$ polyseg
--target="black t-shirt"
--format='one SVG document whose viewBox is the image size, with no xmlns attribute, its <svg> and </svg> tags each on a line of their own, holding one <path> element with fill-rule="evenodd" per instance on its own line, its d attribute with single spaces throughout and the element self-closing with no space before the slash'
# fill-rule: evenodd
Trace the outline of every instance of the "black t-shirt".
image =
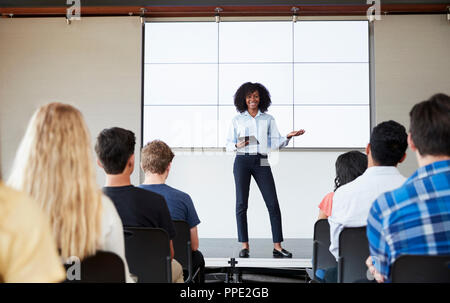
<svg viewBox="0 0 450 303">
<path fill-rule="evenodd" d="M 111 187 L 103 187 L 103 192 L 111 199 L 115 206 L 122 221 L 123 226 L 136 227 L 142 227 L 161 228 L 167 231 L 171 240 L 175 237 L 175 229 L 164 197 L 158 194 L 130 185 L 129 186 Z"/>
</svg>

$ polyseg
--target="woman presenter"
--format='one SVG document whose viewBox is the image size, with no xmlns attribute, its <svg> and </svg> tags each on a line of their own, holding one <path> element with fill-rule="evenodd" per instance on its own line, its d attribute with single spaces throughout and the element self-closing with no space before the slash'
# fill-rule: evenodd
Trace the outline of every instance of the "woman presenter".
<svg viewBox="0 0 450 303">
<path fill-rule="evenodd" d="M 287 146 L 292 137 L 304 134 L 305 130 L 292 131 L 284 137 L 280 135 L 273 117 L 266 113 L 271 103 L 269 91 L 262 84 L 248 82 L 241 85 L 234 95 L 234 104 L 239 114 L 232 119 L 227 141 L 227 151 L 236 151 L 233 170 L 236 192 L 236 213 L 238 236 L 238 241 L 242 243 L 242 249 L 238 257 L 246 258 L 250 256 L 247 221 L 247 214 L 249 191 L 251 176 L 254 178 L 261 192 L 269 213 L 274 246 L 273 257 L 280 258 L 291 258 L 292 254 L 280 246 L 283 240 L 281 215 L 274 181 L 270 166 L 267 160 L 268 152 Z"/>
</svg>

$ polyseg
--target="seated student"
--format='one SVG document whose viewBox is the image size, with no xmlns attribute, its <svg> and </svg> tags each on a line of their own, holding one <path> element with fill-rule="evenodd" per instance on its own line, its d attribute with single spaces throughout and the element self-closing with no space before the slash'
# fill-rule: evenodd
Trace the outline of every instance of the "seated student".
<svg viewBox="0 0 450 303">
<path fill-rule="evenodd" d="M 450 97 L 444 94 L 438 94 L 431 97 L 428 101 L 424 101 L 415 105 L 410 112 L 410 130 L 408 141 L 411 150 L 415 152 L 419 168 L 400 188 L 385 193 L 379 196 L 372 205 L 367 222 L 367 234 L 371 256 L 366 262 L 372 274 L 378 282 L 389 282 L 391 266 L 401 254 L 426 255 L 450 255 L 450 105 Z"/>
<path fill-rule="evenodd" d="M 331 216 L 332 210 L 333 197 L 336 190 L 340 187 L 352 181 L 356 178 L 363 174 L 367 167 L 367 155 L 364 154 L 358 151 L 351 151 L 340 155 L 335 162 L 336 176 L 334 180 L 335 186 L 334 191 L 327 194 L 323 199 L 319 205 L 319 213 L 318 220 L 322 219 L 326 219 Z M 323 268 L 317 268 L 316 273 L 315 273 L 318 280 L 322 282 L 324 281 L 325 269 Z"/>
<path fill-rule="evenodd" d="M 327 194 L 323 199 L 319 205 L 319 213 L 318 220 L 322 219 L 326 219 L 331 216 L 332 208 L 332 204 L 334 193 L 339 187 L 348 183 L 352 181 L 359 176 L 364 173 L 367 167 L 367 156 L 359 151 L 351 151 L 340 155 L 337 159 L 335 165 L 336 172 L 336 176 L 334 181 L 335 185 L 334 191 Z"/>
<path fill-rule="evenodd" d="M 381 193 L 397 188 L 403 184 L 405 180 L 396 167 L 400 163 L 404 160 L 406 156 L 405 152 L 407 147 L 407 136 L 405 128 L 400 124 L 391 120 L 377 125 L 372 131 L 370 138 L 370 142 L 366 148 L 368 160 L 368 168 L 363 174 L 351 182 L 340 187 L 335 193 L 333 199 L 333 207 L 331 215 L 328 219 L 330 224 L 330 251 L 338 261 L 339 236 L 344 227 L 360 227 L 366 225 L 369 210 L 373 202 Z M 324 278 L 326 282 L 337 282 L 337 268 L 332 268 L 327 271 Z"/>
<path fill-rule="evenodd" d="M 170 240 L 170 246 L 172 262 L 172 278 L 173 282 L 180 283 L 184 283 L 182 267 L 173 257 L 174 253 L 173 244 L 172 240 L 175 236 L 175 229 L 166 203 L 164 199 L 161 195 L 133 186 L 130 177 L 134 169 L 134 159 L 135 137 L 133 132 L 122 128 L 114 127 L 113 128 L 105 129 L 98 135 L 95 147 L 98 159 L 97 164 L 103 168 L 106 174 L 106 184 L 103 191 L 113 202 L 119 214 L 124 226 L 135 227 L 143 227 L 162 228 L 168 232 Z"/>
<path fill-rule="evenodd" d="M 187 222 L 190 228 L 193 267 L 194 273 L 199 267 L 198 282 L 204 282 L 204 270 L 205 262 L 202 254 L 198 249 L 199 245 L 198 232 L 197 227 L 200 222 L 192 200 L 189 195 L 165 184 L 169 174 L 174 156 L 173 152 L 168 145 L 161 141 L 156 140 L 147 144 L 141 151 L 141 166 L 145 174 L 145 179 L 143 184 L 138 187 L 160 194 L 165 198 L 172 218 L 172 220 L 183 220 Z"/>
<path fill-rule="evenodd" d="M 34 114 L 30 121 L 24 137 L 19 147 L 8 183 L 16 189 L 22 190 L 31 196 L 50 219 L 53 235 L 61 256 L 65 260 L 73 256 L 77 257 L 81 260 L 95 254 L 97 250 L 110 251 L 120 256 L 124 262 L 127 282 L 131 282 L 125 257 L 123 231 L 120 219 L 111 201 L 103 195 L 97 184 L 92 158 L 91 144 L 88 129 L 80 112 L 75 108 L 69 105 L 58 103 L 50 103 L 39 108 Z"/>
<path fill-rule="evenodd" d="M 48 219 L 36 203 L 24 194 L 7 187 L 0 182 L 0 283 L 8 282 L 13 283 L 49 283 L 60 282 L 65 279 L 65 272 L 58 254 Z"/>
</svg>

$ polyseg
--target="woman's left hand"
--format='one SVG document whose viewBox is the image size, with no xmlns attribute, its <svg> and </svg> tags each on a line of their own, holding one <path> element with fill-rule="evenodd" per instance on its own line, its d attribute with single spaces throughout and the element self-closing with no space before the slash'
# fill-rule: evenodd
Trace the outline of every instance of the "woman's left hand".
<svg viewBox="0 0 450 303">
<path fill-rule="evenodd" d="M 304 129 L 300 129 L 302 130 L 294 131 L 290 132 L 287 136 L 288 139 L 295 136 L 299 136 L 304 134 L 305 132 L 305 130 Z"/>
</svg>

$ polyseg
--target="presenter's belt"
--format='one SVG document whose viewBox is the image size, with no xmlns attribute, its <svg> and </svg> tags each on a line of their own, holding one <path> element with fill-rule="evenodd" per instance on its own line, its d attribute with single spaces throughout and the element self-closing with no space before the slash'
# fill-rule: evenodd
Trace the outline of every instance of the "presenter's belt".
<svg viewBox="0 0 450 303">
<path fill-rule="evenodd" d="M 251 156 L 266 159 L 264 158 L 268 158 L 267 154 L 253 153 L 247 153 L 237 152 L 236 155 L 239 156 Z"/>
</svg>

